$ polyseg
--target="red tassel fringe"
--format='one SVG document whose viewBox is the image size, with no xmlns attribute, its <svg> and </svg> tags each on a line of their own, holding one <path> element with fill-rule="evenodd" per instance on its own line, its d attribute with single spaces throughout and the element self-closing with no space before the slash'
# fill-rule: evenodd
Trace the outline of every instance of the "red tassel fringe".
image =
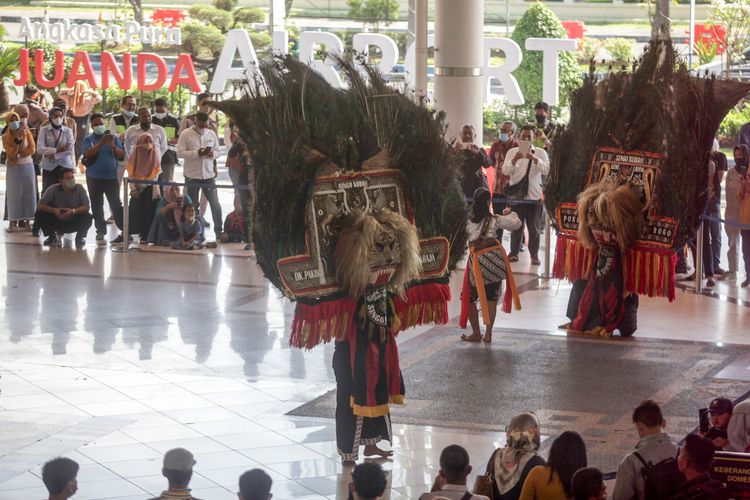
<svg viewBox="0 0 750 500">
<path fill-rule="evenodd" d="M 357 301 L 348 297 L 334 300 L 325 301 L 312 305 L 297 303 L 291 329 L 290 346 L 299 348 L 310 349 L 319 344 L 326 343 L 337 338 L 344 338 L 353 333 L 355 312 Z"/>
<path fill-rule="evenodd" d="M 653 297 L 667 297 L 670 302 L 675 299 L 675 283 L 676 254 L 673 250 L 639 246 L 629 248 L 624 257 L 623 267 L 624 287 L 626 292 Z M 574 237 L 558 235 L 552 272 L 555 279 L 567 279 L 572 282 L 588 277 L 593 265 L 594 252 L 584 247 Z"/>
<path fill-rule="evenodd" d="M 400 321 L 399 332 L 414 326 L 425 324 L 444 324 L 448 322 L 448 303 L 451 297 L 449 285 L 440 283 L 426 283 L 412 286 L 406 290 L 406 300 L 399 297 L 394 297 L 395 309 Z"/>
</svg>

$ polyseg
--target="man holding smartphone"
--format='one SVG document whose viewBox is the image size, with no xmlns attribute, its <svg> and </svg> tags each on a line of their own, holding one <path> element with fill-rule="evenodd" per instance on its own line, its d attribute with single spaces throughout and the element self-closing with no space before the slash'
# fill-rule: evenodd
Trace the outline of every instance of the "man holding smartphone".
<svg viewBox="0 0 750 500">
<path fill-rule="evenodd" d="M 510 262 L 517 262 L 520 249 L 524 234 L 524 225 L 526 226 L 529 236 L 528 246 L 532 265 L 541 265 L 538 255 L 540 244 L 540 225 L 542 218 L 543 205 L 541 201 L 543 196 L 542 188 L 543 182 L 542 177 L 548 174 L 550 166 L 547 152 L 541 148 L 537 148 L 532 145 L 535 130 L 533 126 L 527 125 L 522 128 L 519 137 L 518 146 L 509 150 L 502 167 L 502 173 L 510 177 L 509 186 L 505 192 L 513 191 L 513 197 L 521 201 L 517 204 L 512 204 L 512 210 L 517 213 L 522 222 L 522 226 L 511 234 L 511 250 L 508 257 Z"/>
<path fill-rule="evenodd" d="M 215 161 L 219 154 L 219 141 L 215 132 L 208 128 L 209 117 L 207 113 L 197 112 L 194 125 L 181 132 L 177 144 L 177 155 L 184 160 L 183 165 L 187 191 L 190 198 L 195 204 L 199 199 L 199 192 L 202 191 L 208 201 L 211 211 L 214 224 L 214 230 L 218 240 L 222 230 L 222 214 L 215 182 L 218 173 Z"/>
</svg>

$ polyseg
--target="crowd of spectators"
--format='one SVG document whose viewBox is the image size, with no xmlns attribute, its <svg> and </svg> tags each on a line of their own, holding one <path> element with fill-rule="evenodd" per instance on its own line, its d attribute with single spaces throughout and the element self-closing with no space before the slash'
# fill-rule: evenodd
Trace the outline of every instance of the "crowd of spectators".
<svg viewBox="0 0 750 500">
<path fill-rule="evenodd" d="M 550 167 L 549 159 L 553 144 L 555 124 L 550 120 L 550 107 L 543 101 L 535 105 L 533 119 L 519 128 L 513 121 L 502 121 L 497 131 L 497 140 L 493 142 L 488 152 L 476 145 L 476 133 L 472 125 L 465 125 L 455 143 L 456 150 L 463 155 L 462 162 L 463 177 L 462 184 L 465 196 L 470 199 L 477 188 L 483 187 L 493 192 L 495 201 L 493 205 L 495 213 L 502 213 L 505 208 L 510 208 L 522 220 L 522 226 L 511 233 L 509 260 L 515 262 L 527 243 L 532 266 L 539 265 L 540 234 L 544 223 L 544 183 Z M 739 258 L 741 253 L 744 260 L 746 276 L 740 287 L 750 286 L 750 178 L 747 173 L 750 160 L 750 122 L 743 127 L 732 154 L 735 165 L 730 166 L 726 155 L 719 150 L 719 143 L 715 140 L 708 165 L 707 198 L 702 246 L 702 270 L 707 288 L 715 286 L 715 278 L 731 283 L 736 281 L 740 274 Z M 685 248 L 679 248 L 677 271 L 686 280 L 695 280 L 695 274 L 689 274 Z M 720 264 L 722 253 L 722 224 L 726 233 L 728 270 L 723 269 Z M 694 269 L 697 251 L 695 238 L 687 245 L 691 249 Z M 726 209 L 722 218 L 721 210 L 723 197 Z M 498 231 L 497 237 L 502 239 L 502 231 Z"/>
<path fill-rule="evenodd" d="M 44 235 L 46 246 L 60 245 L 64 234 L 75 233 L 75 246 L 85 246 L 87 233 L 93 221 L 97 245 L 124 244 L 122 233 L 107 241 L 109 222 L 122 231 L 124 218 L 121 188 L 125 171 L 129 180 L 129 232 L 143 244 L 155 244 L 184 250 L 216 246 L 216 242 L 249 242 L 248 212 L 252 197 L 252 177 L 249 157 L 231 124 L 226 127 L 224 146 L 219 140 L 217 119 L 211 116 L 210 94 L 198 94 L 196 111 L 181 118 L 170 113 L 168 99 L 156 98 L 151 107 L 139 106 L 135 96 L 124 95 L 117 112 L 109 116 L 93 111 L 102 98 L 81 81 L 70 89 L 62 89 L 49 108 L 45 108 L 43 94 L 33 86 L 24 87 L 22 101 L 4 116 L 2 161 L 6 166 L 6 215 L 9 232 L 31 231 L 34 236 Z M 235 189 L 235 209 L 226 220 L 226 231 L 217 189 L 218 159 L 226 153 L 230 180 Z M 175 168 L 181 164 L 185 180 L 185 191 L 173 184 Z M 212 226 L 216 239 L 206 238 L 205 230 Z M 85 175 L 85 184 L 76 182 L 76 172 Z M 213 225 L 205 219 L 207 209 L 211 211 Z M 109 207 L 110 219 L 105 218 L 105 199 Z M 41 192 L 37 188 L 41 175 Z"/>
<path fill-rule="evenodd" d="M 602 500 L 608 499 L 604 473 L 597 468 L 589 466 L 586 445 L 582 437 L 574 431 L 564 431 L 552 441 L 546 461 L 539 453 L 542 440 L 541 425 L 535 413 L 527 412 L 515 416 L 506 428 L 505 446 L 495 450 L 489 458 L 486 469 L 478 476 L 472 488 L 468 481 L 473 469 L 468 451 L 460 445 L 450 445 L 443 449 L 439 458 L 439 471 L 430 490 L 418 498 L 422 500 Z M 710 428 L 688 434 L 678 447 L 665 431 L 667 424 L 657 403 L 647 399 L 632 411 L 632 422 L 638 438 L 633 450 L 622 459 L 617 469 L 611 499 L 616 500 L 646 499 L 673 500 L 728 500 L 729 492 L 725 485 L 710 475 L 716 450 L 747 452 L 750 448 L 750 401 L 734 405 L 728 398 L 715 398 L 707 408 L 710 418 Z M 196 460 L 191 452 L 181 447 L 166 451 L 161 472 L 167 482 L 167 488 L 155 499 L 199 500 L 191 495 L 190 484 Z M 352 468 L 348 490 L 349 500 L 372 500 L 383 498 L 388 487 L 388 476 L 378 462 L 368 460 Z M 78 463 L 68 458 L 60 457 L 47 462 L 42 468 L 42 479 L 49 492 L 49 500 L 70 499 L 78 489 Z M 260 468 L 243 472 L 238 479 L 238 499 L 243 500 L 269 500 L 272 496 L 272 478 Z"/>
</svg>

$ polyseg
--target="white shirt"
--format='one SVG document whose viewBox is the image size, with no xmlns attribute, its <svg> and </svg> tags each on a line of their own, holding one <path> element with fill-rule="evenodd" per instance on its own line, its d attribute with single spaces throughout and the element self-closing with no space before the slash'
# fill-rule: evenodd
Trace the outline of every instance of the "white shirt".
<svg viewBox="0 0 750 500">
<path fill-rule="evenodd" d="M 441 498 L 446 498 L 450 500 L 461 500 L 468 491 L 467 485 L 459 485 L 447 484 L 438 492 L 431 492 L 425 493 L 420 496 L 420 500 L 429 500 Z M 487 496 L 472 494 L 470 498 L 473 500 L 489 500 Z"/>
<path fill-rule="evenodd" d="M 204 129 L 201 135 L 193 127 L 189 127 L 180 134 L 177 145 L 177 153 L 178 157 L 184 159 L 184 177 L 191 179 L 210 179 L 215 177 L 214 166 L 214 160 L 218 157 L 220 146 L 218 138 L 215 132 L 209 129 Z M 198 150 L 207 147 L 211 147 L 213 152 L 209 155 L 201 157 L 198 154 Z"/>
<path fill-rule="evenodd" d="M 535 161 L 523 158 L 519 160 L 514 164 L 512 160 L 518 152 L 518 147 L 511 148 L 507 153 L 502 169 L 502 173 L 510 177 L 509 185 L 514 185 L 521 181 L 525 174 L 530 160 L 532 165 L 529 171 L 529 184 L 528 191 L 524 199 L 531 200 L 540 200 L 543 194 L 542 189 L 543 183 L 542 176 L 549 174 L 549 159 L 546 151 L 541 148 L 536 148 L 532 146 L 530 151 L 538 159 Z"/>
<path fill-rule="evenodd" d="M 125 158 L 129 158 L 136 144 L 139 137 L 145 133 L 151 135 L 155 147 L 157 151 L 158 158 L 162 158 L 163 154 L 168 150 L 168 143 L 165 129 L 159 125 L 151 124 L 149 129 L 145 131 L 141 128 L 140 123 L 129 127 L 125 134 L 124 148 L 125 152 Z"/>
<path fill-rule="evenodd" d="M 518 216 L 515 212 L 512 212 L 507 215 L 493 215 L 484 236 L 486 238 L 494 238 L 497 230 L 500 229 L 513 231 L 520 228 L 523 225 Z M 470 220 L 467 221 L 467 227 L 468 240 L 470 243 L 479 239 L 481 234 L 484 223 L 484 219 L 478 223 L 475 223 Z"/>
</svg>

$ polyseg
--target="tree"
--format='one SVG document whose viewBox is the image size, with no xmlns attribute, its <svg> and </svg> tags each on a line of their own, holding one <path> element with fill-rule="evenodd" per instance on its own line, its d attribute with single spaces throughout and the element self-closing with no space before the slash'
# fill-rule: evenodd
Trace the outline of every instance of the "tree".
<svg viewBox="0 0 750 500">
<path fill-rule="evenodd" d="M 143 11 L 142 0 L 129 0 L 129 1 L 134 13 L 134 20 L 140 24 L 143 24 Z"/>
<path fill-rule="evenodd" d="M 19 67 L 19 48 L 13 48 L 3 44 L 0 44 L 0 113 L 5 112 L 9 107 L 9 99 L 8 88 L 6 85 L 6 81 L 11 78 L 13 74 Z"/>
<path fill-rule="evenodd" d="M 398 0 L 346 0 L 349 7 L 349 17 L 355 19 L 361 20 L 366 25 L 370 24 L 374 26 L 375 31 L 379 30 L 380 23 L 383 22 L 387 26 L 392 22 L 398 20 L 399 14 L 399 4 Z"/>
<path fill-rule="evenodd" d="M 516 24 L 512 38 L 521 47 L 522 53 L 522 64 L 514 73 L 526 101 L 532 104 L 542 99 L 543 63 L 543 54 L 539 51 L 528 51 L 525 47 L 525 39 L 530 38 L 566 38 L 566 32 L 557 16 L 547 7 L 541 3 L 535 3 L 530 5 L 528 9 Z M 559 57 L 559 75 L 561 104 L 566 105 L 570 92 L 580 84 L 581 76 L 576 60 L 576 56 L 570 52 L 560 52 Z"/>
<path fill-rule="evenodd" d="M 251 7 L 236 7 L 238 0 L 214 0 L 212 5 L 200 4 L 192 6 L 189 10 L 191 21 L 182 27 L 182 48 L 192 56 L 196 64 L 208 73 L 209 81 L 213 76 L 214 68 L 223 48 L 226 33 L 231 29 L 248 27 L 252 24 L 262 22 L 265 18 L 263 14 L 259 9 Z M 265 32 L 251 31 L 249 35 L 256 50 L 261 51 L 267 49 L 271 43 L 271 37 Z"/>
<path fill-rule="evenodd" d="M 729 78 L 735 57 L 742 55 L 748 44 L 748 38 L 750 35 L 750 0 L 734 0 L 731 4 L 723 0 L 713 0 L 711 10 L 709 16 L 709 21 L 713 24 L 722 25 L 726 30 L 726 35 L 723 41 L 717 36 L 717 42 L 724 50 L 726 58 L 725 71 L 725 76 Z"/>
<path fill-rule="evenodd" d="M 670 38 L 670 6 L 671 0 L 651 0 L 654 4 L 654 12 L 652 20 L 652 29 L 651 38 L 656 39 L 660 32 L 663 32 L 665 37 Z"/>
</svg>

